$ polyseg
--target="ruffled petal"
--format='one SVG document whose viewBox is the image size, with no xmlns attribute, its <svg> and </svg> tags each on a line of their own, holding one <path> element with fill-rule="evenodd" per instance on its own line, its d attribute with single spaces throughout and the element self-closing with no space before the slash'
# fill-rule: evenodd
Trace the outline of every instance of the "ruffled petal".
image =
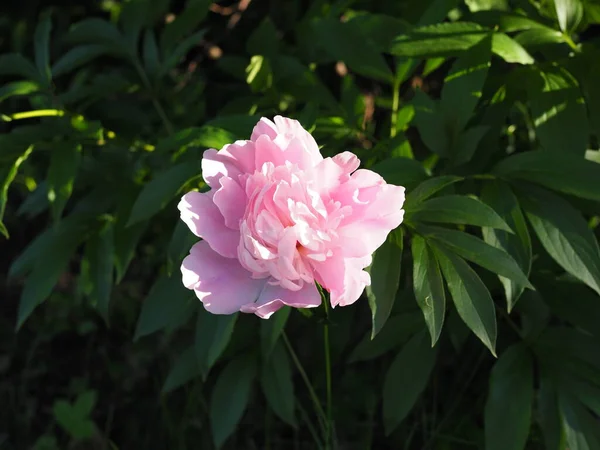
<svg viewBox="0 0 600 450">
<path fill-rule="evenodd" d="M 205 181 L 210 187 L 218 189 L 220 187 L 219 181 L 222 176 L 228 176 L 229 178 L 236 179 L 243 174 L 250 174 L 255 171 L 254 156 L 254 143 L 251 141 L 236 141 L 235 143 L 226 145 L 218 152 L 214 149 L 209 149 L 204 152 L 201 164 L 203 177 Z"/>
<path fill-rule="evenodd" d="M 249 303 L 241 307 L 241 312 L 253 313 L 262 318 L 267 319 L 276 311 L 285 305 L 296 308 L 310 308 L 319 306 L 321 303 L 320 295 L 314 283 L 310 284 L 305 284 L 303 288 L 297 291 L 291 291 L 281 287 L 267 283 L 264 288 L 257 301 L 253 303 Z"/>
<path fill-rule="evenodd" d="M 214 251 L 227 258 L 235 258 L 237 255 L 237 248 L 240 238 L 239 231 L 231 229 L 225 226 L 224 218 L 214 202 L 212 193 L 203 193 L 192 191 L 183 196 L 178 206 L 181 213 L 181 218 L 195 235 L 204 239 Z"/>
<path fill-rule="evenodd" d="M 240 221 L 244 214 L 247 202 L 246 193 L 238 183 L 231 178 L 224 176 L 219 179 L 220 187 L 214 194 L 213 201 L 218 208 L 222 215 L 226 226 L 232 229 L 238 230 Z"/>
<path fill-rule="evenodd" d="M 202 302 L 206 310 L 214 314 L 231 314 L 241 310 L 242 306 L 258 298 L 267 280 L 252 279 L 249 272 L 242 267 L 236 259 L 225 258 L 213 251 L 205 241 L 201 241 L 193 246 L 188 256 L 184 260 L 181 267 L 183 285 L 189 289 L 193 289 L 196 295 Z"/>
</svg>

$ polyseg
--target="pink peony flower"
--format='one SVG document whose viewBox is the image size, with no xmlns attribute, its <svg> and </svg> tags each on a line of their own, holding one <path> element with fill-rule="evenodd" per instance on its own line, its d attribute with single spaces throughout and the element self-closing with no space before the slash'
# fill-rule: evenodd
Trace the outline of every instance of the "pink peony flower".
<svg viewBox="0 0 600 450">
<path fill-rule="evenodd" d="M 273 122 L 263 117 L 255 127 L 250 140 L 235 142 L 218 151 L 211 149 L 204 151 L 202 163 L 203 178 L 211 189 L 208 193 L 190 192 L 184 195 L 178 206 L 182 219 L 195 235 L 204 239 L 193 246 L 181 267 L 183 284 L 194 291 L 209 312 L 217 314 L 230 314 L 241 311 L 267 318 L 284 305 L 300 308 L 317 307 L 321 301 L 315 280 L 329 292 L 332 307 L 349 305 L 356 301 L 370 281 L 370 275 L 362 269 L 370 265 L 372 253 L 384 242 L 388 233 L 403 221 L 404 188 L 388 184 L 375 172 L 358 168 L 360 162 L 354 154 L 345 152 L 324 160 L 314 139 L 297 121 L 277 116 Z"/>
</svg>

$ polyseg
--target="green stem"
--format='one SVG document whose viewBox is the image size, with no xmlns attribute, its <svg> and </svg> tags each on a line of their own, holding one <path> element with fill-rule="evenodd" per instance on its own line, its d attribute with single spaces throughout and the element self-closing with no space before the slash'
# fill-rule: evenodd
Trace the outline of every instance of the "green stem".
<svg viewBox="0 0 600 450">
<path fill-rule="evenodd" d="M 400 101 L 400 87 L 401 83 L 400 80 L 394 80 L 393 85 L 392 111 L 391 118 L 390 137 L 395 137 L 397 133 L 397 125 L 398 113 Z"/>
<path fill-rule="evenodd" d="M 7 121 L 17 120 L 24 119 L 40 117 L 59 117 L 64 115 L 65 113 L 64 111 L 55 109 L 46 109 L 44 110 L 38 110 L 22 112 L 13 114 L 9 116 L 5 115 L 2 115 L 2 120 Z"/>
<path fill-rule="evenodd" d="M 169 134 L 173 134 L 174 130 L 172 125 L 167 116 L 162 106 L 156 97 L 155 93 L 150 82 L 146 73 L 139 63 L 135 62 L 135 67 L 143 83 L 150 94 L 152 103 L 164 126 L 168 133 Z"/>
<path fill-rule="evenodd" d="M 325 448 L 330 449 L 333 441 L 332 436 L 333 427 L 332 410 L 332 388 L 331 365 L 329 330 L 329 315 L 328 300 L 326 295 L 322 288 L 319 285 L 319 291 L 321 296 L 326 318 L 324 324 L 324 350 L 325 354 L 326 382 L 326 429 Z"/>
<path fill-rule="evenodd" d="M 282 333 L 283 340 L 292 359 L 296 367 L 308 390 L 316 411 L 319 416 L 321 427 L 323 432 L 325 432 L 324 424 L 326 421 L 326 416 L 322 408 L 322 406 L 307 375 L 295 352 L 294 351 L 284 330 Z"/>
<path fill-rule="evenodd" d="M 580 48 L 579 47 L 572 39 L 568 33 L 563 33 L 563 38 L 567 44 L 572 50 L 576 52 L 580 52 Z"/>
</svg>

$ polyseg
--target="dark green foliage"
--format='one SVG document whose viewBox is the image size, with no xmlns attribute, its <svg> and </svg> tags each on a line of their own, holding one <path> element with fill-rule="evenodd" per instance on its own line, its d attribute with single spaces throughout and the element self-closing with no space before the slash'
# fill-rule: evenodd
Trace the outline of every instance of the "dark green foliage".
<svg viewBox="0 0 600 450">
<path fill-rule="evenodd" d="M 51 1 L 6 2 L 0 21 L 0 392 L 0 449 L 323 449 L 327 385 L 323 348 L 325 322 L 331 343 L 333 448 L 381 449 L 600 450 L 600 148 L 600 3 L 596 0 L 264 1 L 215 3 L 207 0 Z M 249 315 L 211 316 L 181 283 L 179 266 L 196 239 L 180 221 L 176 205 L 183 191 L 208 189 L 202 178 L 200 161 L 204 150 L 248 138 L 258 118 L 278 114 L 298 119 L 315 137 L 325 158 L 349 149 L 388 182 L 406 187 L 405 221 L 376 252 L 369 270 L 372 282 L 357 304 L 328 311 L 282 309 L 266 322 Z"/>
</svg>

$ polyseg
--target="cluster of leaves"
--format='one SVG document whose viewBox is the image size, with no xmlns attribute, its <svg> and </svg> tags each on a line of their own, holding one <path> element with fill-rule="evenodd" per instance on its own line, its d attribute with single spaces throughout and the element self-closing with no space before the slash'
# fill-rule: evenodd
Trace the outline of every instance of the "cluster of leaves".
<svg viewBox="0 0 600 450">
<path fill-rule="evenodd" d="M 517 1 L 448 0 L 384 2 L 322 0 L 240 4 L 226 8 L 208 1 L 133 0 L 106 3 L 105 10 L 78 20 L 67 9 L 45 10 L 37 19 L 30 45 L 0 54 L 0 128 L 0 232 L 24 248 L 11 262 L 7 279 L 22 285 L 16 318 L 17 330 L 35 332 L 35 318 L 51 308 L 73 309 L 92 304 L 106 327 L 120 327 L 127 338 L 159 346 L 177 355 L 163 375 L 162 400 L 176 402 L 180 393 L 195 407 L 184 407 L 172 443 L 149 442 L 143 448 L 188 447 L 214 448 L 292 448 L 292 442 L 310 441 L 309 449 L 321 446 L 320 417 L 309 412 L 314 392 L 324 393 L 324 366 L 314 355 L 322 346 L 320 313 L 279 311 L 268 322 L 245 316 L 211 316 L 181 284 L 178 266 L 195 239 L 178 220 L 174 202 L 186 189 L 205 189 L 198 164 L 203 150 L 246 138 L 258 117 L 277 113 L 296 118 L 313 133 L 326 156 L 350 149 L 389 182 L 407 187 L 405 222 L 374 255 L 367 297 L 354 306 L 331 312 L 335 431 L 338 442 L 363 442 L 365 448 L 462 448 L 466 445 L 505 450 L 531 448 L 593 450 L 600 448 L 600 252 L 597 240 L 600 196 L 600 85 L 593 80 L 600 71 L 600 44 L 593 36 L 600 19 L 600 3 L 579 0 Z M 85 390 L 73 403 L 53 398 L 55 421 L 74 441 L 100 436 L 119 446 L 122 438 L 94 426 L 90 417 L 96 398 Z M 45 435 L 38 448 L 53 448 L 52 439 Z M 23 232 L 25 223 L 34 223 L 32 240 Z"/>
</svg>

